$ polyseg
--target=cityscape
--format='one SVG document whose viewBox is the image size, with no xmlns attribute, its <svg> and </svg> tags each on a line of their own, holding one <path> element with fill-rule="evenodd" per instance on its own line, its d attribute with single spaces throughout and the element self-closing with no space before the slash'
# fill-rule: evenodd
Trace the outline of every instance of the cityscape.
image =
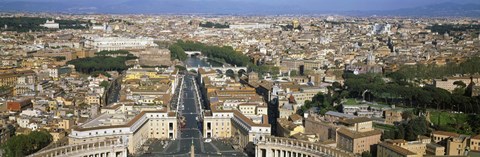
<svg viewBox="0 0 480 157">
<path fill-rule="evenodd" d="M 0 4 L 0 157 L 299 157 L 480 157 L 480 2 L 473 0 L 406 0 L 402 2 L 395 0 L 296 1 L 276 0 L 101 0 L 3 0 Z"/>
</svg>

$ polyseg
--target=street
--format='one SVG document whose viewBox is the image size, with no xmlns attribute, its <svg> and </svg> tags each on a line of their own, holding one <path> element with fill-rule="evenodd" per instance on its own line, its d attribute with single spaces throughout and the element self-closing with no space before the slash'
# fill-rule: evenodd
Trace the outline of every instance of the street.
<svg viewBox="0 0 480 157">
<path fill-rule="evenodd" d="M 170 142 L 164 149 L 159 146 L 152 146 L 158 148 L 150 148 L 151 152 L 142 155 L 143 157 L 164 156 L 170 156 L 174 157 L 179 156 L 189 156 L 192 143 L 193 143 L 196 156 L 244 156 L 243 153 L 233 150 L 233 148 L 227 144 L 223 142 L 215 140 L 211 142 L 204 142 L 201 131 L 201 126 L 202 126 L 200 114 L 201 110 L 199 100 L 197 96 L 202 94 L 195 92 L 199 92 L 193 81 L 195 80 L 193 75 L 186 74 L 183 78 L 181 85 L 178 89 L 177 92 L 172 100 L 171 108 L 178 110 L 179 117 L 184 116 L 186 121 L 184 128 L 179 128 L 179 133 L 176 140 Z M 178 99 L 178 105 L 176 102 Z"/>
</svg>

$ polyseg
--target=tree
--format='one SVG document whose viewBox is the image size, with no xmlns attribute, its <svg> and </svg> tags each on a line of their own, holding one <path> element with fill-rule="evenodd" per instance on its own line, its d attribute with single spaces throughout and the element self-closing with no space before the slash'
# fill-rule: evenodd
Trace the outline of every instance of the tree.
<svg viewBox="0 0 480 157">
<path fill-rule="evenodd" d="M 372 154 L 368 151 L 364 151 L 366 152 L 362 152 L 361 157 L 372 157 Z"/>
<path fill-rule="evenodd" d="M 412 111 L 410 110 L 405 110 L 407 111 L 403 111 L 401 115 L 402 117 L 402 119 L 407 120 L 411 119 L 411 117 L 412 119 L 414 115 Z"/>
<path fill-rule="evenodd" d="M 395 139 L 395 131 L 389 130 L 384 130 L 384 133 L 382 135 L 382 140 L 391 139 Z"/>
<path fill-rule="evenodd" d="M 99 86 L 106 88 L 105 89 L 109 87 L 110 83 L 107 81 L 102 81 Z"/>
<path fill-rule="evenodd" d="M 405 130 L 405 137 L 404 139 L 408 141 L 412 141 L 416 140 L 417 137 L 412 125 L 406 125 Z"/>
<path fill-rule="evenodd" d="M 174 67 L 180 71 L 186 71 L 187 70 L 186 67 L 179 65 L 177 65 Z"/>
<path fill-rule="evenodd" d="M 14 157 L 25 156 L 33 153 L 45 147 L 52 141 L 52 137 L 48 132 L 44 131 L 34 131 L 27 135 L 19 135 L 15 136 L 10 139 L 5 143 L 2 146 L 3 150 L 5 150 L 4 155 L 7 157 Z"/>
<path fill-rule="evenodd" d="M 332 85 L 332 87 L 334 91 L 341 90 L 343 89 L 342 85 L 338 82 L 333 82 Z"/>
<path fill-rule="evenodd" d="M 291 70 L 290 72 L 290 76 L 293 77 L 298 76 L 298 71 L 296 70 Z"/>
<path fill-rule="evenodd" d="M 456 81 L 452 83 L 454 84 L 452 85 L 456 85 L 458 89 L 459 88 L 465 88 L 467 85 L 462 81 Z"/>
<path fill-rule="evenodd" d="M 169 46 L 169 48 L 171 55 L 171 59 L 173 60 L 177 59 L 181 61 L 183 61 L 187 59 L 188 57 L 183 48 L 176 44 L 172 44 L 174 45 Z"/>
<path fill-rule="evenodd" d="M 472 131 L 476 134 L 480 134 L 480 115 L 476 114 L 478 115 L 469 115 L 468 117 L 468 121 L 467 121 L 469 125 L 470 125 L 473 130 Z"/>
<path fill-rule="evenodd" d="M 125 56 L 112 57 L 108 56 L 99 56 L 87 58 L 83 58 L 72 60 L 67 62 L 67 64 L 71 64 L 74 65 L 76 70 L 80 72 L 89 74 L 93 73 L 97 71 L 111 71 L 115 70 L 120 72 L 127 69 L 128 68 L 125 63 L 125 61 L 133 59 L 136 59 L 136 57 L 129 55 Z"/>
<path fill-rule="evenodd" d="M 200 27 L 211 28 L 229 28 L 229 27 L 228 23 L 223 24 L 210 22 L 208 21 L 209 22 L 201 23 L 199 25 Z"/>
<path fill-rule="evenodd" d="M 396 139 L 404 139 L 405 137 L 405 129 L 404 125 L 400 125 L 399 124 L 398 129 L 396 133 Z"/>
<path fill-rule="evenodd" d="M 6 25 L 8 26 L 8 28 L 1 31 L 14 31 L 18 32 L 41 31 L 54 31 L 57 29 L 49 29 L 45 27 L 39 25 L 44 24 L 47 19 L 48 18 L 30 17 L 4 17 L 0 18 L 0 24 L 2 27 Z M 90 23 L 86 21 L 75 20 L 55 20 L 55 22 L 59 23 L 60 29 L 83 29 L 87 28 L 83 25 Z"/>
<path fill-rule="evenodd" d="M 104 71 L 95 71 L 90 74 L 94 77 L 97 77 L 101 74 L 107 77 L 111 77 L 112 76 L 108 73 Z"/>
<path fill-rule="evenodd" d="M 413 119 L 408 122 L 408 126 L 411 126 L 413 133 L 415 139 L 418 135 L 423 135 L 427 134 L 428 128 L 428 123 L 425 118 L 425 117 L 421 116 L 423 117 L 418 117 Z"/>
</svg>

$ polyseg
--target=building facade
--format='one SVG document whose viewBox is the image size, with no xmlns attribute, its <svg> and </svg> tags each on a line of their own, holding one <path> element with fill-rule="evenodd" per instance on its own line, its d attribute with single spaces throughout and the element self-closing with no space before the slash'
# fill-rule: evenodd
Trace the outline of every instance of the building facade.
<svg viewBox="0 0 480 157">
<path fill-rule="evenodd" d="M 149 139 L 177 139 L 177 120 L 176 113 L 167 111 L 166 108 L 150 107 L 145 107 L 118 105 L 116 105 L 110 108 L 102 109 L 102 115 L 75 128 L 73 128 L 69 136 L 69 144 L 79 144 L 103 141 L 105 140 L 119 138 L 124 139 L 128 144 L 128 151 L 133 154 L 136 154 L 143 144 Z"/>
</svg>

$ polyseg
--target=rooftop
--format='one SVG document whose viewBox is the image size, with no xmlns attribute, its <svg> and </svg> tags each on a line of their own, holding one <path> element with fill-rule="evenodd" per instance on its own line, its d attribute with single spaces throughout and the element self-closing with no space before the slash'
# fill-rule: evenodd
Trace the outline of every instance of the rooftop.
<svg viewBox="0 0 480 157">
<path fill-rule="evenodd" d="M 338 112 L 333 111 L 329 111 L 325 113 L 325 115 L 329 115 L 337 117 L 354 118 L 356 117 L 356 116 L 348 114 L 346 114 Z"/>
<path fill-rule="evenodd" d="M 451 132 L 441 131 L 433 131 L 432 134 L 440 135 L 454 137 L 458 137 L 459 135 L 459 134 Z"/>
<path fill-rule="evenodd" d="M 155 113 L 160 112 L 167 113 L 166 108 L 161 107 L 149 106 L 133 106 L 133 110 L 129 110 L 121 111 L 124 109 L 116 109 L 114 113 L 106 113 L 102 114 L 95 118 L 86 122 L 82 125 L 74 129 L 80 131 L 85 130 L 105 128 L 126 127 L 130 126 L 134 123 L 146 113 Z M 122 105 L 116 105 L 110 108 L 110 109 L 126 107 Z M 175 113 L 169 111 L 167 116 L 171 117 L 175 117 Z"/>
<path fill-rule="evenodd" d="M 103 114 L 90 121 L 86 123 L 81 126 L 83 128 L 90 128 L 102 126 L 109 126 L 120 125 L 124 125 L 134 118 L 136 114 L 137 116 L 138 114 L 138 112 L 135 113 L 127 114 L 118 113 L 114 114 Z"/>
<path fill-rule="evenodd" d="M 365 132 L 355 132 L 345 128 L 340 128 L 338 131 L 338 133 L 342 134 L 353 139 L 356 139 L 366 137 L 379 135 L 379 137 L 382 133 L 382 132 L 378 130 L 374 130 Z"/>
<path fill-rule="evenodd" d="M 386 143 L 387 142 L 382 142 L 378 144 L 380 145 L 395 152 L 405 156 L 412 155 L 416 155 L 416 154 L 408 150 L 401 147 Z"/>
<path fill-rule="evenodd" d="M 359 117 L 355 118 L 347 119 L 343 120 L 340 120 L 340 122 L 351 125 L 353 125 L 357 123 L 369 122 L 372 121 L 370 118 L 364 117 Z"/>
</svg>

